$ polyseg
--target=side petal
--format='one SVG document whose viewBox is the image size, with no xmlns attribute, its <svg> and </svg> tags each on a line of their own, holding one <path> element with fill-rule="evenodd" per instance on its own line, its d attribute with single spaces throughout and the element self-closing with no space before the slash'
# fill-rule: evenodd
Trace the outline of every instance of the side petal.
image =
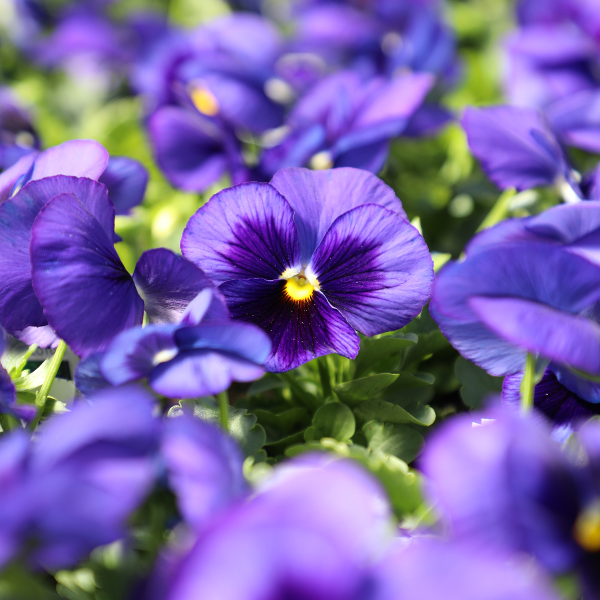
<svg viewBox="0 0 600 600">
<path fill-rule="evenodd" d="M 417 230 L 399 215 L 381 206 L 367 204 L 350 210 L 335 221 L 317 248 L 309 267 L 319 281 L 321 291 L 332 306 L 338 310 L 353 328 L 369 336 L 401 328 L 418 315 L 429 298 L 433 279 L 433 263 L 424 239 Z"/>
<path fill-rule="evenodd" d="M 152 144 L 156 161 L 171 184 L 186 191 L 199 192 L 203 191 L 220 178 L 226 168 L 226 163 L 220 131 L 215 123 L 183 108 L 169 106 L 157 110 L 150 119 L 148 124 L 150 140 Z"/>
<path fill-rule="evenodd" d="M 225 282 L 220 288 L 226 297 L 233 318 L 256 324 L 268 334 L 272 342 L 272 350 L 265 364 L 268 371 L 277 372 L 290 370 L 319 356 L 335 353 L 351 358 L 355 358 L 359 348 L 359 337 L 339 312 L 330 305 L 322 293 L 316 292 L 309 301 L 297 302 L 286 296 L 284 280 L 268 281 L 256 279 Z"/>
<path fill-rule="evenodd" d="M 171 360 L 179 351 L 175 342 L 174 335 L 177 326 L 163 326 L 151 325 L 143 328 L 135 327 L 127 330 L 117 335 L 99 360 L 100 374 L 111 384 L 116 386 L 147 377 L 156 365 Z"/>
<path fill-rule="evenodd" d="M 201 291 L 187 307 L 180 320 L 180 324 L 192 326 L 200 324 L 202 322 L 221 321 L 228 321 L 230 317 L 225 298 L 219 290 L 211 287 Z"/>
<path fill-rule="evenodd" d="M 481 164 L 488 177 L 501 189 L 513 187 L 520 191 L 539 186 L 552 185 L 558 177 L 564 176 L 568 170 L 566 159 L 560 146 L 549 126 L 542 115 L 534 110 L 503 106 L 483 109 L 468 108 L 462 120 L 462 124 L 466 132 L 471 150 Z"/>
<path fill-rule="evenodd" d="M 232 279 L 246 279 L 258 277 L 266 279 L 277 279 L 288 269 L 298 266 L 300 256 L 298 238 L 293 211 L 285 199 L 271 185 L 262 183 L 248 183 L 226 189 L 215 195 L 191 217 L 184 231 L 181 242 L 182 255 L 199 267 L 217 284 Z"/>
<path fill-rule="evenodd" d="M 264 373 L 264 368 L 250 361 L 231 354 L 207 349 L 191 350 L 182 352 L 171 361 L 157 366 L 152 372 L 148 380 L 150 386 L 156 392 L 171 398 L 187 398 L 218 394 L 230 387 L 232 381 L 247 382 L 260 378 Z"/>
<path fill-rule="evenodd" d="M 202 290 L 213 285 L 203 271 L 184 258 L 164 248 L 158 248 L 144 252 L 137 263 L 133 276 L 136 287 L 144 301 L 144 308 L 150 323 L 175 323 L 179 321 L 189 304 L 198 294 Z"/>
<path fill-rule="evenodd" d="M 30 249 L 31 254 L 33 286 L 50 324 L 56 332 L 71 348 L 74 352 L 82 357 L 105 349 L 116 334 L 142 322 L 143 302 L 137 293 L 132 279 L 125 269 L 114 249 L 112 238 L 108 237 L 98 220 L 71 194 L 61 194 L 48 203 L 37 217 L 33 228 Z"/>
<path fill-rule="evenodd" d="M 330 170 L 316 171 L 300 168 L 288 168 L 280 170 L 273 178 L 271 183 L 286 199 L 292 207 L 300 241 L 303 263 L 307 264 L 316 248 L 335 219 L 351 209 L 366 203 L 380 204 L 407 219 L 401 203 L 392 189 L 371 173 L 349 167 Z"/>
<path fill-rule="evenodd" d="M 600 374 L 600 325 L 589 319 L 563 312 L 541 303 L 519 298 L 486 297 L 474 296 L 469 299 L 469 304 L 481 322 L 495 334 L 517 347 L 542 356 L 563 365 L 567 365 L 589 373 Z"/>
<path fill-rule="evenodd" d="M 98 180 L 107 187 L 110 199 L 115 207 L 116 215 L 125 215 L 129 214 L 132 208 L 138 205 L 143 201 L 148 181 L 148 170 L 139 162 L 131 158 L 118 156 L 119 157 L 110 157 L 107 167 Z"/>
</svg>

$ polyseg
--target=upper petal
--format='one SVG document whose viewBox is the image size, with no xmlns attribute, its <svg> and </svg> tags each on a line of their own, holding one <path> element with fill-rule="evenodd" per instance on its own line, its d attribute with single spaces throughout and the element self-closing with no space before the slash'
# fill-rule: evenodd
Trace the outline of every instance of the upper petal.
<svg viewBox="0 0 600 600">
<path fill-rule="evenodd" d="M 93 140 L 71 140 L 46 150 L 38 155 L 35 161 L 31 180 L 36 180 L 55 175 L 63 175 L 88 178 L 97 180 L 104 171 L 108 163 L 109 156 L 107 151 L 100 143 Z"/>
<path fill-rule="evenodd" d="M 184 258 L 164 248 L 158 248 L 144 252 L 137 263 L 133 276 L 135 284 L 144 301 L 144 309 L 151 323 L 175 323 L 179 321 L 189 304 L 198 294 L 202 290 L 213 285 L 203 271 Z"/>
<path fill-rule="evenodd" d="M 270 182 L 288 201 L 294 212 L 294 220 L 298 229 L 302 254 L 302 261 L 307 264 L 319 243 L 336 218 L 353 208 L 368 203 L 381 205 L 406 218 L 402 205 L 392 189 L 371 173 L 352 168 L 339 168 L 331 170 L 317 171 L 300 168 L 286 168 L 278 172 Z"/>
<path fill-rule="evenodd" d="M 234 279 L 243 279 L 257 277 L 268 279 L 278 279 L 286 269 L 298 266 L 299 256 L 298 236 L 291 207 L 277 190 L 267 183 L 247 183 L 223 190 L 214 196 L 190 218 L 182 236 L 181 247 L 184 256 L 202 269 L 216 283 Z"/>
<path fill-rule="evenodd" d="M 114 248 L 112 239 L 108 236 L 98 220 L 71 194 L 61 194 L 49 202 L 38 215 L 33 228 L 30 249 L 31 253 L 33 285 L 48 320 L 59 336 L 66 341 L 75 353 L 83 357 L 106 348 L 117 333 L 142 322 L 143 302 L 137 293 L 132 279 L 123 266 Z"/>
<path fill-rule="evenodd" d="M 321 290 L 333 307 L 337 308 L 352 327 L 369 336 L 401 328 L 418 315 L 429 298 L 433 276 L 433 263 L 424 240 L 417 230 L 399 215 L 381 206 L 369 204 L 352 209 L 336 219 L 317 248 L 309 267 L 319 281 Z"/>
</svg>

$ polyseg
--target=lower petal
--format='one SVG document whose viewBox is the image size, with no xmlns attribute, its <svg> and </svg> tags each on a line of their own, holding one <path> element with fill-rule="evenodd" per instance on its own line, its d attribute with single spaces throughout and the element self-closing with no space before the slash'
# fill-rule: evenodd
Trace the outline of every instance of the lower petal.
<svg viewBox="0 0 600 600">
<path fill-rule="evenodd" d="M 226 298 L 233 318 L 253 323 L 268 333 L 272 342 L 271 353 L 265 364 L 268 371 L 275 372 L 287 371 L 316 358 L 331 353 L 336 353 L 353 359 L 359 350 L 359 337 L 337 309 L 331 306 L 323 294 L 316 292 L 308 300 L 296 301 L 289 298 L 285 292 L 285 281 L 281 280 L 270 281 L 258 279 L 228 281 L 220 286 Z"/>
<path fill-rule="evenodd" d="M 230 354 L 211 350 L 192 350 L 183 352 L 170 361 L 157 366 L 149 376 L 148 381 L 151 387 L 155 392 L 171 398 L 190 398 L 218 394 L 229 388 L 232 381 L 248 382 L 260 378 L 265 371 L 262 367 L 246 360 Z"/>
<path fill-rule="evenodd" d="M 433 276 L 433 264 L 424 240 L 417 230 L 398 214 L 378 205 L 367 204 L 353 209 L 336 219 L 317 248 L 309 267 L 318 279 L 322 291 L 332 306 L 339 310 L 352 327 L 369 336 L 399 329 L 418 315 L 429 298 Z"/>
</svg>

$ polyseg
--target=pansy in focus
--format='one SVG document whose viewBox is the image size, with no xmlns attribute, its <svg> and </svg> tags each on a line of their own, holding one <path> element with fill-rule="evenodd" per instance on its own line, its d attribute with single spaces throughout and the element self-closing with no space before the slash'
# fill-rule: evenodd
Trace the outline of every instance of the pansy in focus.
<svg viewBox="0 0 600 600">
<path fill-rule="evenodd" d="M 217 290 L 208 288 L 203 290 L 188 306 L 179 323 L 134 328 L 124 331 L 113 340 L 98 362 L 101 376 L 112 385 L 118 385 L 144 378 L 155 392 L 173 398 L 188 398 L 217 394 L 227 389 L 233 381 L 247 382 L 260 378 L 264 372 L 262 365 L 268 357 L 271 346 L 268 336 L 255 325 L 231 321 L 225 304 Z"/>
<path fill-rule="evenodd" d="M 369 336 L 401 328 L 419 313 L 428 300 L 433 276 L 432 261 L 422 236 L 408 221 L 399 200 L 390 188 L 370 173 L 348 168 L 320 171 L 291 168 L 278 172 L 269 184 L 251 183 L 232 187 L 217 194 L 190 219 L 183 235 L 181 245 L 183 255 L 204 270 L 223 292 L 233 318 L 256 324 L 269 334 L 273 345 L 265 367 L 276 372 L 292 369 L 314 358 L 334 352 L 350 358 L 356 356 L 360 345 L 357 331 Z"/>
</svg>

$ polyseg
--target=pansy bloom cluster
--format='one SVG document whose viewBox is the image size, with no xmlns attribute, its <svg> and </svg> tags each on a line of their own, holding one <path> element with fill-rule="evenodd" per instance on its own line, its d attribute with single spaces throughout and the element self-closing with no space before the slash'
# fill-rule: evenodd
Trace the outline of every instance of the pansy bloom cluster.
<svg viewBox="0 0 600 600">
<path fill-rule="evenodd" d="M 23 600 L 439 600 L 600 600 L 600 246 L 600 4 L 593 0 L 205 0 L 5 0 L 0 12 L 0 598 Z"/>
</svg>

